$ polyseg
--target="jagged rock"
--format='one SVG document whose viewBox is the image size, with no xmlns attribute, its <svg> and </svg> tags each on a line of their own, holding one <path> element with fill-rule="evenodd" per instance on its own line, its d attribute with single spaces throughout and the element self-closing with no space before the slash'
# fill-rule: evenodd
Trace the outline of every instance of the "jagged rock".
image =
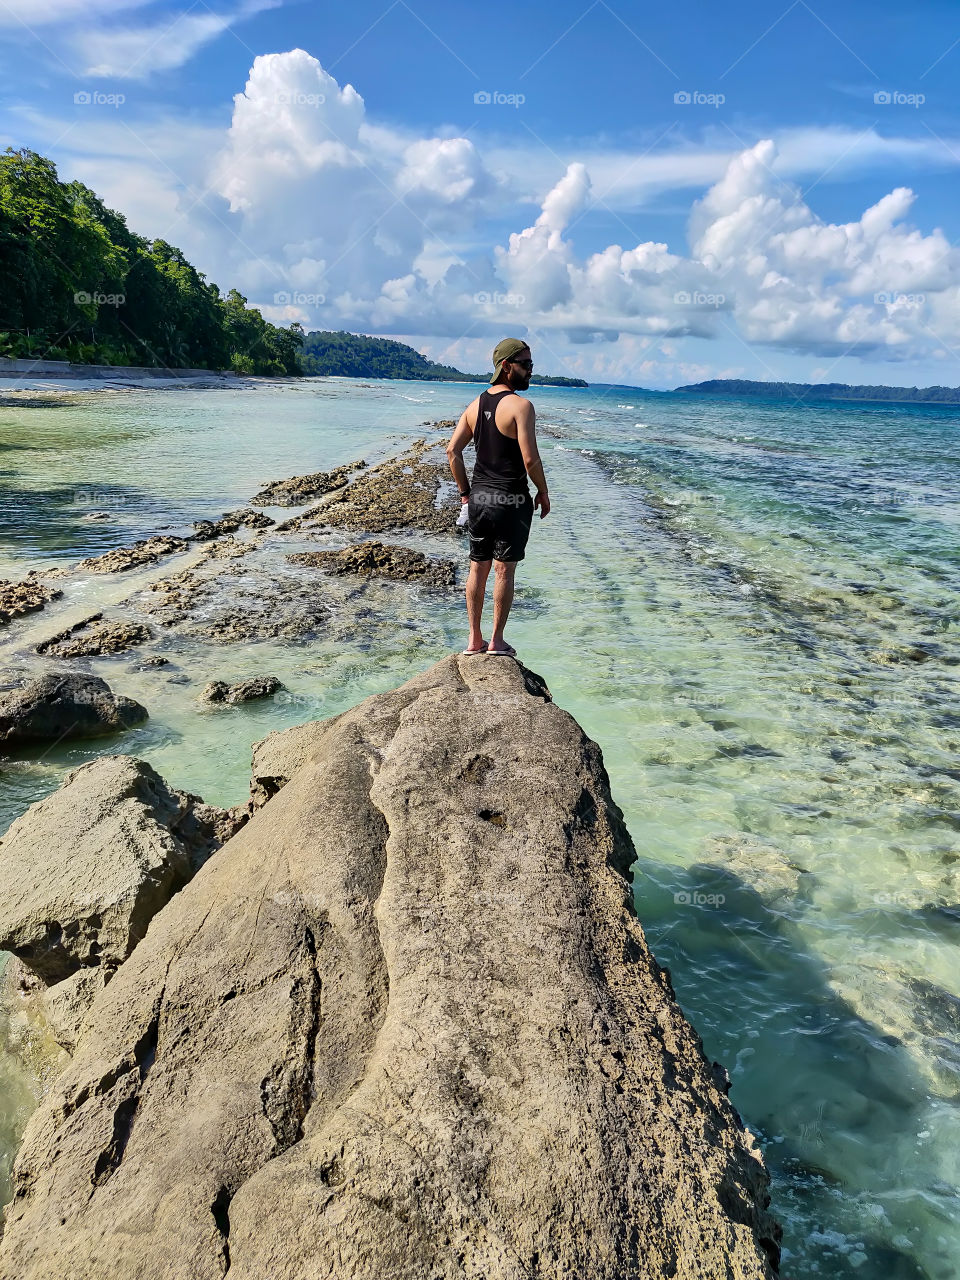
<svg viewBox="0 0 960 1280">
<path fill-rule="evenodd" d="M 225 703 L 233 705 L 269 696 L 283 687 L 278 678 L 271 676 L 258 676 L 233 684 L 220 680 L 209 682 L 204 688 L 199 696 L 201 701 L 211 703 Z"/>
<path fill-rule="evenodd" d="M 228 534 L 208 542 L 197 562 L 201 564 L 214 560 L 227 559 L 232 559 L 249 554 L 255 550 L 258 544 L 254 541 L 241 541 Z"/>
<path fill-rule="evenodd" d="M 423 459 L 433 446 L 420 439 L 405 453 L 378 464 L 349 485 L 335 493 L 327 502 L 277 527 L 278 531 L 294 531 L 319 526 L 355 529 L 374 533 L 399 528 L 413 528 L 433 532 L 453 533 L 461 505 L 459 499 L 441 500 L 441 481 L 450 479 L 449 468 Z"/>
<path fill-rule="evenodd" d="M 124 622 L 108 622 L 94 628 L 91 624 L 102 621 L 103 613 L 96 613 L 38 644 L 34 650 L 39 654 L 45 654 L 64 659 L 86 656 L 98 656 L 123 652 L 152 638 L 149 629 L 141 624 Z"/>
<path fill-rule="evenodd" d="M 0 580 L 0 624 L 9 623 L 12 619 L 43 608 L 48 602 L 61 596 L 63 591 L 44 585 L 34 573 L 29 573 L 26 577 L 20 581 Z"/>
<path fill-rule="evenodd" d="M 25 743 L 101 736 L 140 724 L 148 715 L 146 709 L 136 701 L 113 693 L 107 683 L 98 677 L 67 672 L 44 675 L 0 697 L 0 743 L 10 746 Z"/>
<path fill-rule="evenodd" d="M 264 513 L 248 509 L 226 513 L 216 521 L 202 520 L 193 523 L 195 541 L 206 541 L 236 532 L 241 527 L 263 529 L 274 525 L 275 521 Z"/>
<path fill-rule="evenodd" d="M 286 784 L 295 773 L 303 767 L 318 741 L 326 731 L 326 722 L 309 721 L 282 731 L 275 731 L 254 745 L 251 771 L 250 800 L 251 810 L 259 809 Z"/>
<path fill-rule="evenodd" d="M 103 965 L 80 968 L 61 981 L 43 990 L 41 1000 L 43 1017 L 58 1045 L 69 1053 L 74 1051 L 86 1016 L 95 998 L 112 976 L 113 970 Z"/>
<path fill-rule="evenodd" d="M 319 472 L 276 481 L 267 485 L 251 499 L 252 504 L 259 506 L 271 505 L 290 506 L 303 504 L 346 485 L 352 473 L 367 467 L 363 459 L 326 472 Z"/>
<path fill-rule="evenodd" d="M 147 763 L 129 756 L 103 756 L 71 772 L 57 792 L 31 806 L 10 828 L 0 843 L 0 882 L 5 885 L 0 907 L 0 949 L 11 951 L 47 984 L 58 983 L 83 967 L 117 968 L 141 938 L 154 915 L 234 830 L 237 823 L 190 794 L 169 787 Z"/>
<path fill-rule="evenodd" d="M 456 583 L 456 565 L 451 561 L 430 559 L 418 551 L 377 541 L 354 544 L 341 550 L 302 553 L 286 557 L 292 563 L 321 568 L 336 575 L 372 576 L 419 582 L 436 587 L 450 587 Z"/>
<path fill-rule="evenodd" d="M 96 573 L 110 573 L 123 572 L 147 564 L 153 563 L 168 555 L 189 550 L 189 543 L 182 538 L 164 535 L 158 535 L 147 539 L 138 541 L 129 547 L 116 548 L 97 557 L 87 558 L 79 562 L 75 568 Z"/>
<path fill-rule="evenodd" d="M 162 911 L 91 1009 L 74 1058 L 26 1127 L 0 1251 L 1 1280 L 70 1276 L 72 1280 L 218 1280 L 228 1269 L 247 1280 L 464 1280 L 571 1276 L 600 1280 L 770 1280 L 778 1230 L 766 1211 L 767 1179 L 760 1158 L 645 943 L 626 880 L 635 855 L 596 746 L 519 663 L 450 657 L 397 689 L 320 725 L 302 767 Z"/>
</svg>

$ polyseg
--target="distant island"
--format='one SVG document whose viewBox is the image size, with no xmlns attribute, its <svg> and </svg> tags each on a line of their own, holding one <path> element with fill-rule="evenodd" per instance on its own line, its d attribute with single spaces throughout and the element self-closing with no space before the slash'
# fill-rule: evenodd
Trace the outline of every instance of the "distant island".
<svg viewBox="0 0 960 1280">
<path fill-rule="evenodd" d="M 676 387 L 673 392 L 743 398 L 748 397 L 785 400 L 812 399 L 880 401 L 942 404 L 960 404 L 960 388 L 937 386 L 925 388 L 866 385 L 851 385 L 839 383 L 808 384 L 784 382 L 766 382 L 735 379 L 715 379 Z"/>
<path fill-rule="evenodd" d="M 343 331 L 312 331 L 305 335 L 301 358 L 303 373 L 310 376 L 341 376 L 406 380 L 489 382 L 490 373 L 466 373 L 450 366 L 433 362 L 406 344 L 390 339 L 353 334 Z M 557 376 L 532 375 L 531 384 L 587 388 L 588 383 L 582 379 Z"/>
</svg>

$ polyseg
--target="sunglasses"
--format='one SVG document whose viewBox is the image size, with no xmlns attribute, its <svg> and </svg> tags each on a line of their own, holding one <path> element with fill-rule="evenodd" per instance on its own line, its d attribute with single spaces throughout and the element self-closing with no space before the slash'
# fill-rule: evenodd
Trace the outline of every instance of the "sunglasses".
<svg viewBox="0 0 960 1280">
<path fill-rule="evenodd" d="M 519 360 L 511 359 L 506 362 L 517 365 L 531 372 L 535 364 L 531 359 Z"/>
</svg>

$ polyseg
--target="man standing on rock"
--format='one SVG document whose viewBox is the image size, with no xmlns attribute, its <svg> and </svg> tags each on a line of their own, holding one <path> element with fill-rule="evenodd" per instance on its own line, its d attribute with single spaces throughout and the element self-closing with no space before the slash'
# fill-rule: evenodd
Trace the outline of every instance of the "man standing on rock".
<svg viewBox="0 0 960 1280">
<path fill-rule="evenodd" d="M 550 512 L 550 502 L 535 435 L 535 411 L 531 402 L 518 394 L 529 387 L 533 365 L 529 345 L 517 338 L 505 338 L 493 351 L 494 373 L 490 380 L 492 387 L 473 400 L 460 417 L 446 450 L 464 504 L 468 504 L 468 525 L 470 540 L 470 570 L 465 588 L 470 637 L 464 653 L 515 656 L 515 650 L 505 641 L 503 633 L 513 598 L 516 563 L 523 558 L 535 508 L 539 507 L 541 520 Z M 494 613 L 493 631 L 489 644 L 481 636 L 481 619 L 490 564 L 495 562 Z M 462 453 L 472 437 L 476 448 L 476 459 L 471 486 L 467 475 Z M 536 497 L 531 499 L 527 483 L 528 475 L 536 487 Z"/>
</svg>

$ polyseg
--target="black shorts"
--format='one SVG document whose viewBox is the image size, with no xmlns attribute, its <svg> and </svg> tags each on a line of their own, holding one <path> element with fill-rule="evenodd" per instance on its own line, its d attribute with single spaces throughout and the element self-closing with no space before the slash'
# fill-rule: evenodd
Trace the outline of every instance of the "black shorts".
<svg viewBox="0 0 960 1280">
<path fill-rule="evenodd" d="M 470 559 L 476 561 L 496 560 L 509 562 L 523 560 L 534 511 L 533 499 L 528 492 L 512 493 L 481 489 L 471 491 L 469 502 L 468 527 L 470 538 Z"/>
</svg>

